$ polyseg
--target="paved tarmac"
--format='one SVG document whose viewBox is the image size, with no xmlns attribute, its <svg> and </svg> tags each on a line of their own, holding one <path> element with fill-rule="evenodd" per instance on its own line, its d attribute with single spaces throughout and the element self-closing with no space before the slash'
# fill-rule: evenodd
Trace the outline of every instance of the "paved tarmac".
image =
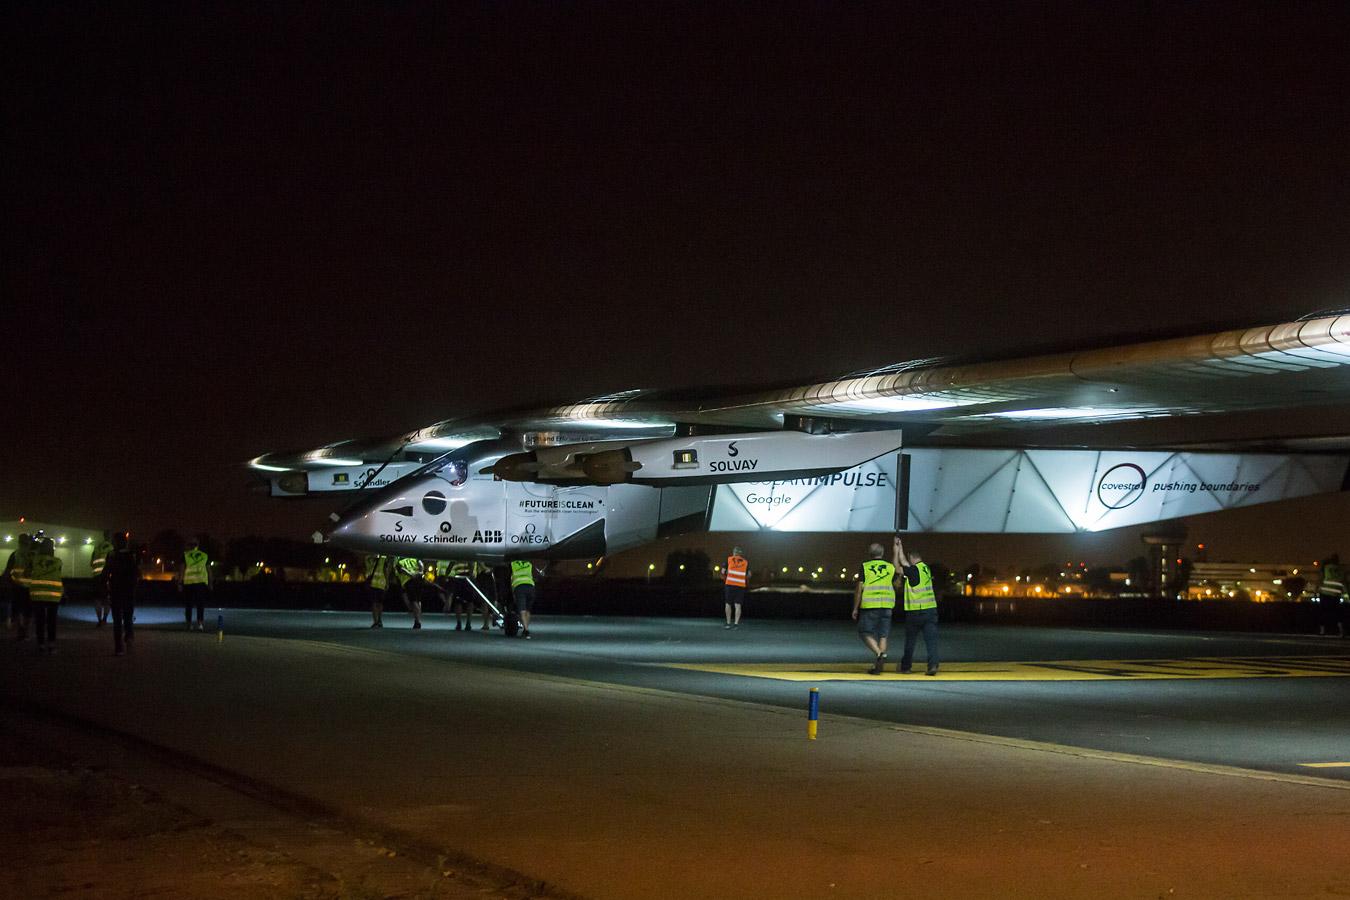
<svg viewBox="0 0 1350 900">
<path fill-rule="evenodd" d="M 868 661 L 846 623 L 749 621 L 738 630 L 689 619 L 540 618 L 531 641 L 454 631 L 438 613 L 417 633 L 404 616 L 386 615 L 387 628 L 372 633 L 358 614 L 226 611 L 226 637 L 182 633 L 173 610 L 147 609 L 134 657 L 112 659 L 108 632 L 68 620 L 61 655 L 44 660 L 22 645 L 0 655 L 4 694 L 117 728 L 483 861 L 592 897 L 871 896 L 927 888 L 954 897 L 1330 896 L 1350 893 L 1343 861 L 1350 836 L 1350 689 L 1346 642 L 1305 637 L 1105 632 L 988 627 L 945 627 L 943 674 L 853 681 Z M 821 740 L 805 741 L 805 699 L 812 684 L 822 692 Z"/>
<path fill-rule="evenodd" d="M 747 621 L 729 632 L 718 621 L 672 618 L 540 618 L 530 641 L 456 632 L 443 614 L 426 615 L 426 629 L 413 633 L 407 615 L 387 615 L 388 627 L 374 634 L 363 628 L 369 617 L 361 614 L 227 610 L 229 633 L 323 641 L 587 680 L 733 699 L 804 711 L 809 686 L 820 686 L 823 714 L 969 731 L 1118 752 L 1305 774 L 1309 765 L 1350 761 L 1350 641 L 1311 636 L 1101 631 L 966 625 L 942 626 L 941 641 L 944 662 L 936 679 L 923 676 L 925 653 L 920 639 L 914 675 L 897 675 L 901 635 L 886 674 L 878 679 L 865 674 L 871 661 L 848 622 Z M 1320 775 L 1350 780 L 1350 766 L 1321 768 Z"/>
</svg>

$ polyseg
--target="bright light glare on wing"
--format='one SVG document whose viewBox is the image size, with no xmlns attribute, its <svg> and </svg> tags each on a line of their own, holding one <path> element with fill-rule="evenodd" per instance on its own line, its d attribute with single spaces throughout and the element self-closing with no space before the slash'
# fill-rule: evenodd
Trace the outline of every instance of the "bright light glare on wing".
<svg viewBox="0 0 1350 900">
<path fill-rule="evenodd" d="M 461 448 L 471 443 L 472 439 L 453 437 L 446 437 L 442 438 L 433 438 L 418 440 L 409 444 L 408 448 L 415 451 L 420 450 L 450 451 Z"/>
<path fill-rule="evenodd" d="M 341 467 L 360 466 L 364 464 L 362 460 L 358 459 L 336 457 L 311 458 L 308 461 L 318 465 L 338 466 Z"/>
<path fill-rule="evenodd" d="M 252 468 L 263 471 L 276 472 L 287 472 L 291 470 L 287 468 L 260 463 L 256 458 L 248 463 Z"/>
<path fill-rule="evenodd" d="M 1091 419 L 1142 416 L 1154 411 L 1146 408 L 1111 408 L 1079 407 L 1073 408 L 1072 407 L 1012 410 L 987 414 L 993 417 L 1016 419 L 1049 420 L 1074 419 Z"/>
<path fill-rule="evenodd" d="M 608 418 L 598 416 L 594 418 L 575 418 L 567 420 L 564 424 L 580 427 L 612 429 L 618 430 L 637 429 L 654 429 L 667 427 L 665 423 L 644 421 L 630 419 Z"/>
<path fill-rule="evenodd" d="M 892 396 L 865 400 L 837 402 L 826 404 L 822 408 L 840 411 L 869 413 L 914 412 L 952 408 L 961 405 L 954 401 L 917 397 Z"/>
</svg>

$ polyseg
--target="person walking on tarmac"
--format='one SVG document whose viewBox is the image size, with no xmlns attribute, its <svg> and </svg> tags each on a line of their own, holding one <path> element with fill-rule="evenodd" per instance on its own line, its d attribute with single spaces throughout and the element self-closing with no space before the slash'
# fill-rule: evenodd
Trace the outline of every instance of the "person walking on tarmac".
<svg viewBox="0 0 1350 900">
<path fill-rule="evenodd" d="M 36 547 L 23 578 L 31 599 L 36 636 L 39 652 L 55 653 L 57 608 L 63 596 L 62 561 L 56 558 L 52 541 L 48 538 L 36 543 Z"/>
<path fill-rule="evenodd" d="M 931 569 L 916 552 L 905 555 L 901 538 L 897 535 L 894 541 L 897 561 L 903 566 L 904 589 L 905 631 L 904 651 L 897 669 L 902 675 L 910 673 L 917 636 L 922 631 L 927 659 L 926 676 L 937 676 L 940 663 L 937 632 L 938 614 L 936 597 Z"/>
<path fill-rule="evenodd" d="M 398 557 L 395 562 L 395 574 L 405 607 L 413 616 L 413 630 L 421 630 L 422 598 L 424 585 L 422 564 L 420 560 L 407 557 Z"/>
<path fill-rule="evenodd" d="M 1331 554 L 1323 559 L 1319 595 L 1319 603 L 1322 620 L 1319 624 L 1319 635 L 1324 635 L 1333 631 L 1340 637 L 1345 637 L 1344 614 L 1344 605 L 1346 590 L 1345 575 L 1337 554 Z"/>
<path fill-rule="evenodd" d="M 193 538 L 185 552 L 181 578 L 184 600 L 186 625 L 189 631 L 194 629 L 192 614 L 195 607 L 196 613 L 195 631 L 204 631 L 204 610 L 210 595 L 210 585 L 211 577 L 209 556 L 200 546 L 199 540 Z"/>
<path fill-rule="evenodd" d="M 92 545 L 90 563 L 93 588 L 94 609 L 96 614 L 96 627 L 102 627 L 107 621 L 109 613 L 109 600 L 103 575 L 107 559 L 112 552 L 111 532 L 105 530 L 101 538 Z"/>
<path fill-rule="evenodd" d="M 491 565 L 475 562 L 474 586 L 478 589 L 474 591 L 475 601 L 481 612 L 481 622 L 480 633 L 485 635 L 489 633 L 494 624 L 500 624 L 494 606 L 501 608 L 501 592 L 497 576 Z"/>
<path fill-rule="evenodd" d="M 888 641 L 895 602 L 895 582 L 897 575 L 897 565 L 884 559 L 885 552 L 882 544 L 874 543 L 869 546 L 869 560 L 862 564 L 855 592 L 852 617 L 858 624 L 859 636 L 875 657 L 868 674 L 880 676 L 886 664 Z"/>
<path fill-rule="evenodd" d="M 528 560 L 514 560 L 510 562 L 512 598 L 521 623 L 521 637 L 531 639 L 530 625 L 536 597 L 535 572 L 534 565 Z"/>
<path fill-rule="evenodd" d="M 118 656 L 124 655 L 124 648 L 130 648 L 133 642 L 134 594 L 140 575 L 139 564 L 135 553 L 128 548 L 126 533 L 119 532 L 112 536 L 112 550 L 102 571 L 102 579 L 105 584 L 104 590 L 109 602 L 113 625 L 114 653 Z"/>
<path fill-rule="evenodd" d="M 366 556 L 365 563 L 366 586 L 369 597 L 372 618 L 371 629 L 382 629 L 382 614 L 386 597 L 389 591 L 390 577 L 390 558 L 380 555 Z"/>
<path fill-rule="evenodd" d="M 27 639 L 28 624 L 31 613 L 31 596 L 24 579 L 33 557 L 34 550 L 32 537 L 28 534 L 24 532 L 18 536 L 18 545 L 16 550 L 12 552 L 6 563 L 4 574 L 9 579 L 12 589 L 11 615 L 13 623 L 16 641 L 23 641 Z"/>
<path fill-rule="evenodd" d="M 456 622 L 455 631 L 472 631 L 472 614 L 473 608 L 472 599 L 473 589 L 469 584 L 469 580 L 476 572 L 477 563 L 457 560 L 449 563 L 447 571 L 448 580 L 446 586 L 449 598 L 450 610 L 454 614 Z"/>
<path fill-rule="evenodd" d="M 727 560 L 724 578 L 724 601 L 725 629 L 738 628 L 741 620 L 743 603 L 747 588 L 749 573 L 748 563 L 740 546 L 736 546 Z"/>
</svg>

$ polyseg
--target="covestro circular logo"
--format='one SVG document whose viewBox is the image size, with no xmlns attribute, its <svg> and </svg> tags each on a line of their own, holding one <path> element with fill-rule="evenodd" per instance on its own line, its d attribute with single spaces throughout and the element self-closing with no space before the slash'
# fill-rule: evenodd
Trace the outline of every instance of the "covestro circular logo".
<svg viewBox="0 0 1350 900">
<path fill-rule="evenodd" d="M 1114 466 L 1103 475 L 1097 486 L 1097 497 L 1102 504 L 1109 509 L 1122 509 L 1135 503 L 1143 494 L 1147 478 L 1142 468 L 1134 464 L 1127 463 Z"/>
</svg>

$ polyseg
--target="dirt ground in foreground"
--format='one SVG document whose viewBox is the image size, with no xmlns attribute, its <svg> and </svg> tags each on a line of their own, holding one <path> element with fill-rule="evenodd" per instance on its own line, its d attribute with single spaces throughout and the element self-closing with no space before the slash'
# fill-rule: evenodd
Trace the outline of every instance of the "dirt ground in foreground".
<svg viewBox="0 0 1350 900">
<path fill-rule="evenodd" d="M 278 825 L 240 828 L 208 820 L 166 801 L 145 787 L 125 781 L 114 773 L 81 766 L 0 729 L 0 839 L 12 863 L 0 868 L 0 897 L 18 899 L 79 896 L 106 898 L 308 898 L 316 900 L 365 900 L 369 898 L 436 898 L 497 895 L 492 889 L 472 888 L 453 879 L 454 874 L 394 859 L 395 852 L 318 826 Z M 315 856 L 334 865 L 313 865 Z M 310 862 L 300 861 L 292 851 L 300 851 Z"/>
</svg>

